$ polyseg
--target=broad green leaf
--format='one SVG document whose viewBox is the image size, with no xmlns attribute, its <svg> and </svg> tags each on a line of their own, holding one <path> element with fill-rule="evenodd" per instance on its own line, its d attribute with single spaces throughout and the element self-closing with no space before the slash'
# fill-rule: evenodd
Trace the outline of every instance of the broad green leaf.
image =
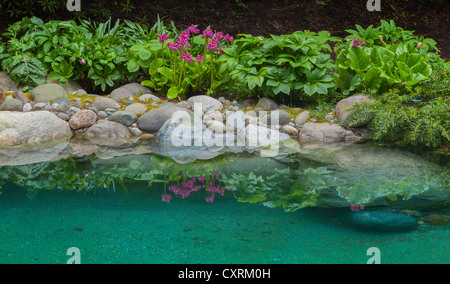
<svg viewBox="0 0 450 284">
<path fill-rule="evenodd" d="M 140 67 L 136 60 L 134 58 L 130 59 L 127 63 L 127 68 L 130 73 L 133 73 L 138 71 Z"/>
<path fill-rule="evenodd" d="M 364 78 L 364 82 L 365 88 L 369 90 L 370 92 L 374 93 L 378 92 L 378 91 L 381 86 L 382 81 L 383 79 L 381 76 L 382 71 L 379 67 L 374 67 L 367 71 Z"/>
<path fill-rule="evenodd" d="M 151 57 L 152 53 L 148 50 L 144 49 L 140 49 L 138 53 L 139 57 L 143 60 L 147 60 Z"/>
<path fill-rule="evenodd" d="M 356 46 L 356 47 L 350 49 L 348 53 L 348 57 L 350 60 L 349 64 L 351 68 L 353 68 L 357 73 L 361 73 L 369 69 L 371 65 L 371 63 L 370 52 L 368 48 Z"/>
<path fill-rule="evenodd" d="M 169 99 L 173 99 L 177 98 L 180 92 L 180 90 L 176 87 L 171 87 L 168 91 L 167 96 Z"/>
</svg>

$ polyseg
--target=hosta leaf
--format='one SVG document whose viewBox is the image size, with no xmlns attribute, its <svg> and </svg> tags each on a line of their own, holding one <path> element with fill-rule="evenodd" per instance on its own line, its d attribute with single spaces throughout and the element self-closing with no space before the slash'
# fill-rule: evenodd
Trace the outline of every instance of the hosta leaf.
<svg viewBox="0 0 450 284">
<path fill-rule="evenodd" d="M 369 69 L 371 65 L 371 63 L 370 52 L 368 48 L 356 46 L 356 47 L 350 49 L 348 53 L 348 57 L 350 60 L 349 64 L 357 73 L 361 73 Z"/>
<path fill-rule="evenodd" d="M 381 77 L 382 71 L 379 67 L 374 67 L 367 71 L 364 78 L 364 82 L 365 88 L 369 90 L 370 92 L 375 93 L 378 91 L 381 86 L 381 85 L 383 78 Z"/>
<path fill-rule="evenodd" d="M 168 91 L 167 96 L 169 99 L 173 99 L 177 98 L 180 92 L 180 90 L 176 87 L 171 87 Z"/>
</svg>

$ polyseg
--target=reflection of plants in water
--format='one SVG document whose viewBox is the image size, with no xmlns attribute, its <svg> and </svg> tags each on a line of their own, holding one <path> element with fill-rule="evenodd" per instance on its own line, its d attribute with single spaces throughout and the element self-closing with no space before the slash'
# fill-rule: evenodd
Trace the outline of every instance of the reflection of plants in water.
<svg viewBox="0 0 450 284">
<path fill-rule="evenodd" d="M 444 170 L 438 173 L 423 173 L 419 175 L 403 176 L 399 176 L 392 172 L 381 170 L 371 169 L 371 171 L 359 169 L 361 170 L 347 171 L 337 173 L 333 187 L 335 187 L 340 197 L 344 198 L 352 204 L 368 204 L 379 198 L 386 198 L 391 201 L 396 201 L 399 197 L 403 200 L 408 200 L 415 196 L 419 195 L 431 189 L 436 190 L 443 190 L 448 187 L 450 180 L 450 170 Z"/>
<path fill-rule="evenodd" d="M 238 174 L 232 174 L 229 176 L 222 176 L 222 178 L 229 188 L 234 194 L 238 201 L 252 203 L 263 202 L 263 205 L 272 208 L 282 206 L 285 211 L 289 212 L 293 212 L 299 209 L 315 205 L 321 189 L 328 188 L 331 178 L 331 171 L 324 167 L 317 168 L 309 168 L 302 170 L 292 170 L 288 169 L 282 170 L 275 169 L 275 174 L 267 177 L 257 176 L 252 173 L 248 175 Z"/>
</svg>

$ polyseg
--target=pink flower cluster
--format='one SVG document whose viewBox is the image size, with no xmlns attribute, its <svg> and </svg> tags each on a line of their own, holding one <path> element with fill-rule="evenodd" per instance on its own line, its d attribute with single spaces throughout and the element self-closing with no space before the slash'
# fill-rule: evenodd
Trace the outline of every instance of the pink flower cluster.
<svg viewBox="0 0 450 284">
<path fill-rule="evenodd" d="M 362 42 L 361 44 L 361 39 L 354 39 L 352 43 L 352 48 L 357 47 L 355 46 L 359 46 L 361 47 L 367 44 L 365 43 L 367 42 Z"/>
<path fill-rule="evenodd" d="M 357 204 L 349 203 L 351 204 L 350 207 L 351 211 L 358 211 L 363 210 L 365 209 L 365 205 L 363 204 Z"/>
<path fill-rule="evenodd" d="M 207 186 L 205 183 L 206 179 L 205 175 L 197 178 L 195 176 L 187 181 L 183 181 L 180 185 L 170 185 L 169 189 L 172 193 L 184 199 L 188 197 L 192 192 L 196 192 L 203 188 L 211 194 L 205 198 L 206 202 L 214 203 L 215 194 L 217 193 L 224 196 L 225 189 L 221 189 L 219 184 L 216 185 L 216 179 L 219 180 L 219 173 L 211 173 L 212 179 Z M 169 203 L 172 197 L 170 194 L 162 194 L 162 201 Z M 200 185 L 195 185 L 196 180 L 202 184 Z"/>
<path fill-rule="evenodd" d="M 159 40 L 160 41 L 158 42 L 163 43 L 169 39 L 169 36 L 166 34 L 160 34 L 159 36 L 158 34 Z"/>
<path fill-rule="evenodd" d="M 200 31 L 195 25 L 191 25 L 187 30 L 192 33 L 195 34 L 199 34 L 200 32 Z"/>
<path fill-rule="evenodd" d="M 189 64 L 192 64 L 194 60 L 193 59 L 190 53 L 184 53 L 178 58 L 183 59 L 187 61 L 191 63 Z"/>
</svg>

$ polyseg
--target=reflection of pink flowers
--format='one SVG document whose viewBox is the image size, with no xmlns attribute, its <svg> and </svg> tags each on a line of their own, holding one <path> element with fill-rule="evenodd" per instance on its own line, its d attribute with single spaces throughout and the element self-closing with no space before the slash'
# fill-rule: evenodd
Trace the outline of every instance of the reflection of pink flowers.
<svg viewBox="0 0 450 284">
<path fill-rule="evenodd" d="M 170 203 L 170 201 L 172 197 L 170 194 L 163 194 L 162 197 L 162 201 L 168 203 Z"/>
<path fill-rule="evenodd" d="M 349 203 L 351 204 L 350 207 L 351 211 L 358 211 L 363 210 L 365 209 L 365 205 L 363 204 L 357 204 Z"/>
</svg>

